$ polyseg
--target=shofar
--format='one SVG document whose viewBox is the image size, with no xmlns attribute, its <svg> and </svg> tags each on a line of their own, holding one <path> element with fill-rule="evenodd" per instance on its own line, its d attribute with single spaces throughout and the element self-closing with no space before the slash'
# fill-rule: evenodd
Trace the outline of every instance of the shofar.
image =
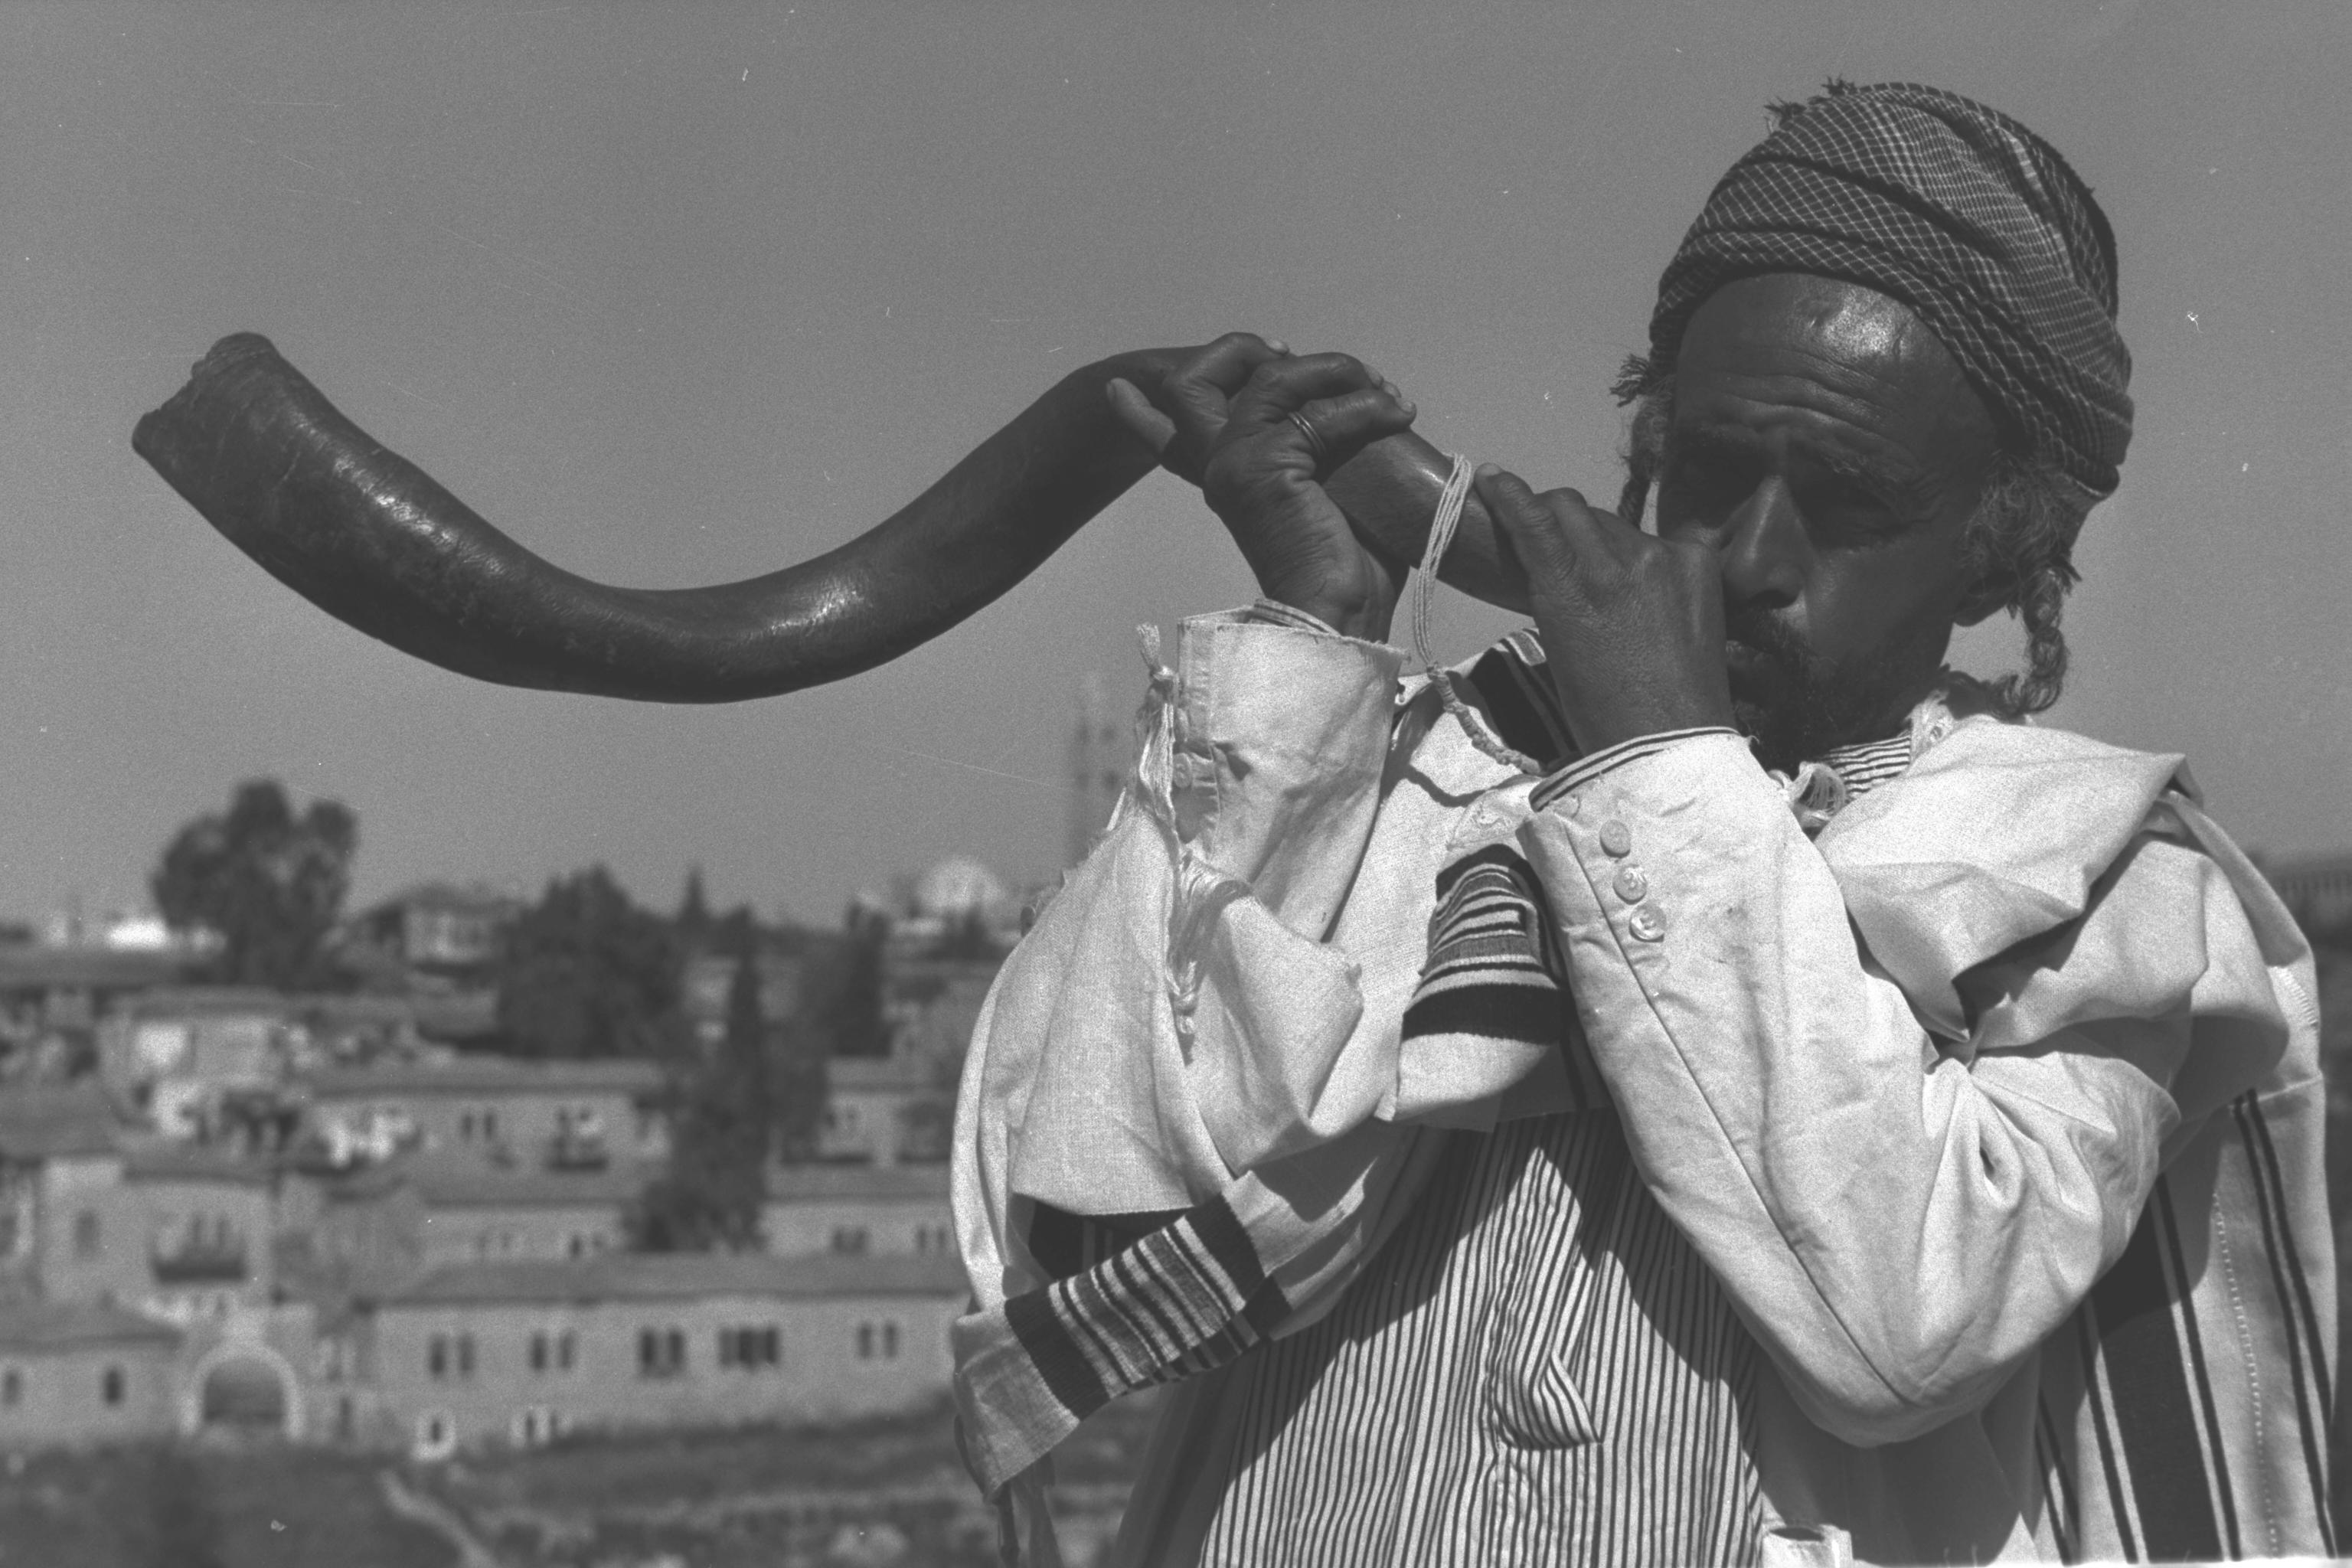
<svg viewBox="0 0 2352 1568">
<path fill-rule="evenodd" d="M 562 570 L 507 538 L 420 468 L 363 433 L 258 334 L 238 333 L 216 342 L 176 395 L 138 422 L 132 447 L 205 519 L 270 573 L 331 615 L 404 651 L 472 678 L 509 685 L 659 702 L 728 702 L 780 694 L 858 674 L 932 638 L 1005 592 L 1155 466 L 1153 457 L 1117 421 L 1104 390 L 1114 376 L 1152 388 L 1193 350 L 1148 350 L 1104 360 L 1073 372 L 908 504 L 861 536 L 801 564 L 740 582 L 683 591 L 611 587 Z M 1328 478 L 1328 489 L 1362 534 L 1395 561 L 1417 561 L 1449 463 L 1433 447 L 1410 434 L 1377 443 Z M 1496 563 L 1492 529 L 1474 500 L 1444 575 L 1453 584 L 1500 605 L 1522 603 L 1516 574 Z"/>
</svg>

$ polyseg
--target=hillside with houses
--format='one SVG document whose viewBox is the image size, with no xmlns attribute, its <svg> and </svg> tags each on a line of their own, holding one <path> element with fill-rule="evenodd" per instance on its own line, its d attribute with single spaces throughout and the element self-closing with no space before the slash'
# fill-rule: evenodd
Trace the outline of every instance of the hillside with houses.
<svg viewBox="0 0 2352 1568">
<path fill-rule="evenodd" d="M 562 1057 L 530 1050 L 501 998 L 502 954 L 526 909 L 513 895 L 440 884 L 411 889 L 341 922 L 331 940 L 362 984 L 315 992 L 205 981 L 202 945 L 104 929 L 56 931 L 0 949 L 0 1445 L 16 1458 L 163 1443 L 286 1445 L 426 1465 L 613 1435 L 944 1419 L 949 1326 L 968 1299 L 948 1203 L 947 1138 L 961 1052 L 987 985 L 1020 929 L 1020 906 L 985 868 L 958 858 L 853 907 L 839 931 L 771 927 L 686 906 L 669 921 L 677 1014 L 661 1054 Z M 754 1061 L 797 1060 L 767 1078 L 775 1125 L 804 1128 L 798 1141 L 759 1128 L 748 1223 L 697 1246 L 660 1235 L 657 1194 L 691 1177 L 707 1080 L 748 1050 Z M 815 1028 L 812 1011 L 841 1011 L 842 974 L 864 969 L 864 1030 Z"/>
</svg>

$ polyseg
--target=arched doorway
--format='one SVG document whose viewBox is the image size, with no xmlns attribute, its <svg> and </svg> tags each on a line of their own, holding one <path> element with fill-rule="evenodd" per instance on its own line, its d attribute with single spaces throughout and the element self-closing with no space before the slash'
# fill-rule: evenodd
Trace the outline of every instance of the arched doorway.
<svg viewBox="0 0 2352 1568">
<path fill-rule="evenodd" d="M 193 1373 L 184 1411 L 184 1423 L 189 1431 L 247 1437 L 299 1437 L 301 1425 L 299 1389 L 291 1368 L 277 1352 L 263 1344 L 222 1345 L 205 1356 Z"/>
</svg>

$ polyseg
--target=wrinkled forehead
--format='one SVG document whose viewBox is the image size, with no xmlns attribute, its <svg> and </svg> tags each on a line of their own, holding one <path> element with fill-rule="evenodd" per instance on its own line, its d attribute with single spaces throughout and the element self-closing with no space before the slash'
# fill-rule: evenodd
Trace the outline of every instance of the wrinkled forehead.
<svg viewBox="0 0 2352 1568">
<path fill-rule="evenodd" d="M 1805 274 L 1774 273 L 1731 280 L 1703 301 L 1686 323 L 1676 366 L 1683 378 L 1784 358 L 1860 377 L 1892 378 L 1912 370 L 1922 383 L 1965 387 L 1966 380 L 1957 363 L 1916 312 L 1898 300 L 1861 284 Z"/>
<path fill-rule="evenodd" d="M 1958 363 L 1921 318 L 1905 303 L 1863 285 L 1801 274 L 1766 274 L 1728 282 L 1695 310 L 1685 331 L 1676 370 L 1676 420 L 1788 428 L 1837 447 L 1893 445 L 1918 468 L 1957 479 L 1971 478 L 2000 443 L 1992 418 Z"/>
</svg>

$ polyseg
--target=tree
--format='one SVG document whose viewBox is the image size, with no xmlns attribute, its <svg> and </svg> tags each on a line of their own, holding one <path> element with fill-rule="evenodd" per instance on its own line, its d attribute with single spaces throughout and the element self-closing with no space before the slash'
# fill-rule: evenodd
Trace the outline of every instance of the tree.
<svg viewBox="0 0 2352 1568">
<path fill-rule="evenodd" d="M 205 967 L 215 980 L 296 990 L 328 988 L 338 977 L 322 947 L 346 896 L 357 837 L 357 816 L 341 802 L 319 798 L 298 818 L 281 784 L 261 779 L 238 785 L 225 814 L 200 816 L 183 826 L 167 846 L 149 882 L 156 904 L 167 923 L 183 931 L 208 930 L 222 944 Z"/>
<path fill-rule="evenodd" d="M 680 901 L 674 921 L 681 935 L 690 940 L 700 938 L 708 930 L 712 921 L 708 906 L 701 867 L 697 862 L 689 867 Z"/>
<path fill-rule="evenodd" d="M 637 1206 L 635 1227 L 638 1246 L 648 1250 L 740 1250 L 757 1247 L 771 1135 L 768 1021 L 764 1012 L 759 931 L 748 909 L 728 917 L 723 936 L 735 965 L 729 990 L 725 1031 L 715 1050 L 688 1069 L 668 1168 L 647 1190 Z"/>
<path fill-rule="evenodd" d="M 527 1056 L 564 1058 L 632 1057 L 657 1058 L 669 1055 L 681 1028 L 681 951 L 667 921 L 635 904 L 602 865 L 550 882 L 539 903 L 520 916 L 508 932 L 499 976 L 498 1020 L 513 1049 Z"/>
</svg>

